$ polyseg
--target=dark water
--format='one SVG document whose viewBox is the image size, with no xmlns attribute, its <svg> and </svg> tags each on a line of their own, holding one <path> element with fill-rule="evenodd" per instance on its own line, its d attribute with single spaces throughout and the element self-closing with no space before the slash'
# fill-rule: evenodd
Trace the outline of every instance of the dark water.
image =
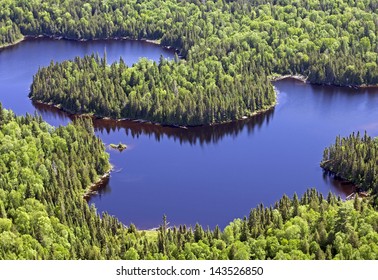
<svg viewBox="0 0 378 280">
<path fill-rule="evenodd" d="M 160 223 L 162 216 L 166 214 L 171 224 L 182 224 L 193 225 L 197 222 L 213 227 L 217 224 L 223 227 L 235 218 L 247 215 L 250 209 L 260 203 L 271 205 L 285 193 L 291 197 L 296 191 L 300 196 L 308 187 L 315 187 L 325 195 L 331 191 L 344 197 L 350 190 L 350 186 L 324 175 L 319 165 L 324 148 L 333 142 L 337 134 L 345 136 L 356 130 L 366 131 L 373 136 L 378 135 L 378 89 L 355 90 L 347 88 L 312 86 L 293 80 L 275 82 L 279 103 L 275 109 L 251 119 L 222 125 L 189 129 L 170 128 L 132 122 L 95 121 L 96 132 L 106 144 L 122 142 L 128 144 L 128 149 L 122 152 L 109 150 L 115 170 L 107 184 L 98 195 L 91 198 L 90 203 L 94 203 L 99 211 L 106 211 L 128 224 L 132 222 L 140 228 L 153 228 Z M 0 99 L 4 107 L 12 109 L 18 114 L 32 113 L 36 110 L 52 125 L 66 124 L 70 119 L 60 111 L 47 106 L 33 105 L 27 97 L 32 78 L 39 66 L 48 65 L 51 59 L 58 61 L 94 52 L 103 53 L 105 46 L 110 63 L 122 56 L 130 65 L 143 56 L 157 61 L 162 53 L 166 57 L 173 57 L 173 53 L 154 45 L 138 42 L 123 41 L 79 43 L 64 41 L 39 40 L 24 42 L 14 47 L 0 51 Z"/>
</svg>

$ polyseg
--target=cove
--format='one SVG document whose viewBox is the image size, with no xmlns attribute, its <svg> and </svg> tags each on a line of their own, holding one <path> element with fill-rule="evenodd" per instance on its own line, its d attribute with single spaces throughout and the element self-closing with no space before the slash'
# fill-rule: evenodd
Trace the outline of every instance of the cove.
<svg viewBox="0 0 378 280">
<path fill-rule="evenodd" d="M 250 119 L 226 124 L 185 129 L 158 126 L 127 121 L 121 122 L 98 120 L 94 122 L 96 134 L 107 144 L 123 142 L 129 147 L 124 151 L 108 150 L 114 170 L 97 196 L 93 196 L 88 203 L 94 203 L 99 212 L 105 211 L 117 217 L 126 224 L 133 223 L 140 229 L 154 228 L 160 224 L 162 216 L 166 214 L 171 225 L 200 223 L 204 227 L 224 226 L 234 219 L 248 214 L 249 210 L 261 202 L 268 207 L 284 194 L 291 196 L 296 192 L 300 196 L 308 187 L 315 187 L 326 196 L 329 190 L 345 197 L 351 187 L 323 174 L 319 164 L 324 148 L 332 143 L 337 135 L 345 136 L 354 131 L 366 131 L 372 136 L 376 136 L 378 131 L 378 89 L 356 89 L 307 85 L 295 80 L 287 79 L 273 83 L 278 93 L 278 104 L 274 109 Z M 27 97 L 32 79 L 38 68 L 49 64 L 51 60 L 60 61 L 96 52 L 102 55 L 106 49 L 109 63 L 118 60 L 121 55 L 129 66 L 143 56 L 157 61 L 161 55 L 172 59 L 174 53 L 156 45 L 133 41 L 107 41 L 77 42 L 40 39 L 25 41 L 17 45 L 0 51 L 0 99 L 4 108 L 11 109 L 18 115 L 40 113 L 47 122 L 55 126 L 67 124 L 70 120 L 68 115 L 49 106 L 34 104 Z"/>
</svg>

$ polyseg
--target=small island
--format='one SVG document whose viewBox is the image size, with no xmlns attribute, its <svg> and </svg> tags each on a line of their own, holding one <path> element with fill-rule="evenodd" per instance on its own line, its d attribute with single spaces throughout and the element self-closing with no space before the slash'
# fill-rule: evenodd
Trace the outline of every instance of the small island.
<svg viewBox="0 0 378 280">
<path fill-rule="evenodd" d="M 120 142 L 119 144 L 112 144 L 108 145 L 110 146 L 110 148 L 119 150 L 121 152 L 127 148 L 127 145 Z"/>
</svg>

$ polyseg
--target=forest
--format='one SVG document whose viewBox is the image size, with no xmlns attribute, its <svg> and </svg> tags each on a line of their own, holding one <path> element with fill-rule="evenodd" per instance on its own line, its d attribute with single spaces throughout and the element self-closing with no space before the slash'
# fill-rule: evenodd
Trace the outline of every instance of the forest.
<svg viewBox="0 0 378 280">
<path fill-rule="evenodd" d="M 275 98 L 272 86 L 266 79 L 273 75 L 302 74 L 312 83 L 347 86 L 378 85 L 377 49 L 378 0 L 352 1 L 341 0 L 251 1 L 242 0 L 232 1 L 202 1 L 188 0 L 180 1 L 132 0 L 92 1 L 86 2 L 78 0 L 44 1 L 7 0 L 0 3 L 1 40 L 8 43 L 16 41 L 21 36 L 34 36 L 43 35 L 77 40 L 94 39 L 124 38 L 157 40 L 164 46 L 171 46 L 178 50 L 184 61 L 166 61 L 163 70 L 146 75 L 146 68 L 154 69 L 153 63 L 141 62 L 128 69 L 120 82 L 124 84 L 122 89 L 116 84 L 97 85 L 95 80 L 85 80 L 89 85 L 80 85 L 86 88 L 96 88 L 96 98 L 102 101 L 98 106 L 89 110 L 85 99 L 69 102 L 72 108 L 88 109 L 85 113 L 104 114 L 105 107 L 109 116 L 127 117 L 122 111 L 129 113 L 128 117 L 139 117 L 168 124 L 193 125 L 224 122 L 241 118 L 275 105 Z M 44 99 L 39 96 L 39 100 L 48 103 L 53 101 L 58 102 L 63 94 L 58 88 L 68 81 L 78 83 L 77 73 L 67 68 L 65 77 L 56 81 L 44 80 L 51 92 Z M 126 104 L 116 106 L 107 100 L 106 91 L 111 91 L 114 86 L 114 95 L 126 93 Z M 160 107 L 150 108 L 146 104 L 151 99 L 164 97 Z M 197 92 L 204 94 L 198 107 L 206 106 L 210 112 L 204 112 L 206 108 L 195 110 L 191 107 L 198 100 Z M 134 73 L 135 82 L 140 83 L 145 79 L 143 87 L 128 83 L 127 74 Z M 134 99 L 143 104 L 139 108 L 129 100 Z M 128 107 L 135 107 L 140 110 L 135 113 Z M 189 106 L 191 110 L 182 109 L 182 105 Z M 179 112 L 187 110 L 182 118 Z M 93 76 L 100 74 L 91 72 Z"/>
<path fill-rule="evenodd" d="M 152 39 L 179 50 L 179 55 L 172 61 L 161 59 L 158 63 L 143 60 L 129 67 L 123 60 L 109 65 L 104 57 L 93 55 L 40 68 L 34 79 L 30 94 L 33 99 L 47 103 L 60 104 L 65 110 L 115 118 L 143 118 L 166 124 L 193 125 L 223 122 L 240 118 L 268 108 L 275 104 L 274 90 L 269 80 L 272 75 L 303 74 L 312 83 L 354 86 L 378 84 L 377 52 L 378 2 L 374 0 L 355 1 L 337 0 L 295 0 L 177 1 L 133 0 L 85 1 L 77 0 L 46 1 L 5 0 L 0 2 L 0 45 L 9 46 L 27 36 L 50 36 L 76 40 L 121 38 Z M 111 168 L 104 144 L 95 136 L 90 118 L 79 118 L 67 126 L 55 128 L 45 123 L 39 115 L 18 116 L 0 106 L 0 259 L 262 259 L 378 259 L 378 217 L 376 193 L 376 140 L 366 135 L 353 134 L 346 138 L 337 137 L 335 144 L 325 150 L 321 166 L 326 170 L 353 183 L 370 192 L 370 197 L 345 201 L 331 193 L 326 197 L 312 188 L 299 197 L 295 193 L 291 199 L 286 194 L 270 208 L 260 204 L 244 216 L 230 222 L 225 228 L 205 228 L 199 224 L 168 227 L 168 217 L 164 217 L 158 230 L 141 231 L 134 224 L 126 225 L 106 213 L 99 214 L 94 206 L 87 203 L 83 197 L 90 187 Z"/>
<path fill-rule="evenodd" d="M 256 80 L 253 72 L 245 73 L 250 85 L 248 89 L 239 81 L 236 86 L 232 85 L 219 68 L 214 68 L 215 73 L 215 83 L 219 85 L 220 89 L 216 88 L 209 77 L 199 75 L 200 68 L 197 72 L 188 72 L 185 68 L 186 62 L 177 60 L 174 64 L 162 59 L 157 63 L 143 59 L 137 64 L 129 68 L 122 59 L 117 63 L 106 66 L 106 58 L 92 55 L 61 63 L 50 64 L 47 68 L 41 68 L 35 76 L 29 96 L 36 101 L 58 104 L 65 110 L 72 113 L 89 113 L 101 117 L 110 117 L 114 119 L 143 119 L 168 125 L 187 125 L 192 126 L 239 119 L 244 115 L 250 115 L 256 111 L 269 108 L 268 105 L 275 102 L 275 96 L 266 76 L 261 84 L 261 78 Z M 267 90 L 269 95 L 254 96 L 253 92 L 257 92 L 261 89 Z M 168 82 L 173 80 L 173 88 L 160 88 Z M 222 94 L 223 89 L 231 89 L 226 96 Z"/>
<path fill-rule="evenodd" d="M 324 150 L 323 159 L 320 166 L 326 171 L 332 174 L 355 184 L 362 189 L 377 194 L 378 192 L 378 172 L 377 168 L 378 156 L 378 140 L 367 135 L 366 131 L 362 137 L 359 132 L 353 133 L 347 137 L 336 137 L 335 143 Z"/>
<path fill-rule="evenodd" d="M 274 205 L 268 208 L 261 205 L 251 210 L 246 217 L 232 221 L 222 230 L 218 227 L 212 229 L 204 228 L 197 223 L 193 228 L 185 225 L 169 227 L 165 215 L 158 230 L 140 231 L 133 224 L 126 226 L 104 212 L 101 218 L 93 205 L 88 205 L 83 196 L 88 187 L 110 168 L 108 155 L 102 142 L 94 136 L 91 118 L 80 118 L 67 126 L 55 128 L 42 121 L 39 115 L 17 117 L 10 111 L 0 108 L 0 259 L 268 259 L 378 259 L 378 212 L 369 199 L 361 199 L 356 196 L 355 200 L 344 201 L 330 193 L 326 198 L 315 190 L 310 188 L 300 199 L 295 193 L 292 199 L 285 195 Z"/>
</svg>

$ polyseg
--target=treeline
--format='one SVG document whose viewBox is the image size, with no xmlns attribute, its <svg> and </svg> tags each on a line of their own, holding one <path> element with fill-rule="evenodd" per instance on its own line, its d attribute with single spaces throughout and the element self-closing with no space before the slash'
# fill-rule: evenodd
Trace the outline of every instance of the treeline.
<svg viewBox="0 0 378 280">
<path fill-rule="evenodd" d="M 319 260 L 330 259 L 348 260 L 355 259 L 378 259 L 378 247 L 375 240 L 378 236 L 378 212 L 371 207 L 367 200 L 362 200 L 357 197 L 354 201 L 343 201 L 330 193 L 325 199 L 322 194 L 313 189 L 307 191 L 300 200 L 296 194 L 291 199 L 284 195 L 273 207 L 266 208 L 262 205 L 252 209 L 248 217 L 234 220 L 222 232 L 217 226 L 214 231 L 205 230 L 197 224 L 193 230 L 183 227 L 167 229 L 165 220 L 159 229 L 157 240 L 159 251 L 169 258 L 180 259 L 254 259 L 258 260 L 271 259 L 285 260 L 290 259 L 315 259 Z M 135 258 L 147 258 L 140 246 L 135 248 Z"/>
<path fill-rule="evenodd" d="M 197 125 L 224 122 L 242 118 L 244 116 L 249 116 L 256 111 L 266 109 L 275 102 L 275 95 L 273 89 L 264 73 L 258 73 L 258 68 L 251 62 L 254 67 L 245 68 L 243 76 L 238 76 L 233 79 L 224 71 L 220 62 L 210 62 L 206 61 L 191 65 L 193 71 L 187 71 L 187 65 L 192 63 L 176 58 L 175 62 L 169 62 L 161 58 L 159 63 L 154 62 L 143 59 L 129 68 L 122 59 L 117 63 L 106 65 L 106 57 L 101 59 L 93 55 L 82 58 L 77 57 L 74 61 L 67 61 L 60 63 L 52 63 L 46 68 L 41 68 L 35 76 L 29 96 L 33 99 L 47 103 L 60 104 L 66 111 L 78 113 L 89 113 L 104 117 L 110 117 L 116 119 L 125 118 L 150 120 L 154 122 L 172 125 Z"/>
<path fill-rule="evenodd" d="M 188 63 L 182 63 L 180 75 L 185 77 L 197 72 L 200 80 L 205 79 L 209 82 L 201 91 L 210 90 L 212 99 L 216 99 L 219 94 L 240 100 L 232 105 L 239 106 L 240 115 L 252 112 L 256 109 L 252 103 L 261 104 L 260 99 L 270 100 L 272 89 L 264 77 L 274 74 L 303 74 L 313 83 L 352 86 L 367 84 L 378 84 L 378 46 L 377 42 L 378 20 L 377 0 L 355 1 L 338 0 L 254 1 L 237 0 L 233 1 L 195 1 L 191 0 L 175 1 L 140 0 L 86 1 L 79 0 L 37 1 L 6 0 L 1 3 L 0 20 L 15 24 L 23 35 L 44 35 L 77 39 L 111 38 L 128 37 L 136 39 L 146 38 L 159 40 L 163 45 L 176 47 Z M 155 87 L 161 92 L 176 89 L 186 95 L 187 89 L 193 87 L 191 80 L 185 79 L 185 85 L 171 79 L 164 80 L 159 77 L 151 76 L 146 83 L 153 83 L 155 79 L 163 81 Z M 229 115 L 221 115 L 209 120 L 215 122 L 228 121 Z M 175 61 L 167 62 L 167 67 L 173 72 Z M 223 76 L 225 80 L 223 84 L 217 83 L 217 75 Z M 246 87 L 239 93 L 239 84 Z M 53 86 L 46 79 L 47 87 Z M 143 69 L 137 75 L 144 76 Z M 248 102 L 251 96 L 256 102 Z M 60 87 L 65 79 L 56 84 Z M 228 105 L 221 103 L 221 109 Z M 110 112 L 116 116 L 119 112 Z M 97 98 L 106 94 L 102 92 Z M 269 106 L 275 103 L 272 99 Z M 233 97 L 233 89 L 237 93 Z M 105 103 L 107 99 L 99 99 Z M 261 85 L 255 88 L 253 84 Z M 59 91 L 53 95 L 60 95 Z"/>
<path fill-rule="evenodd" d="M 357 185 L 365 190 L 369 190 L 376 194 L 378 191 L 378 169 L 377 165 L 378 159 L 378 140 L 369 136 L 365 133 L 362 137 L 358 131 L 357 133 L 352 133 L 349 137 L 342 138 L 338 136 L 334 144 L 324 150 L 323 159 L 320 166 L 325 170 L 330 172 L 337 176 L 347 180 Z"/>
</svg>

